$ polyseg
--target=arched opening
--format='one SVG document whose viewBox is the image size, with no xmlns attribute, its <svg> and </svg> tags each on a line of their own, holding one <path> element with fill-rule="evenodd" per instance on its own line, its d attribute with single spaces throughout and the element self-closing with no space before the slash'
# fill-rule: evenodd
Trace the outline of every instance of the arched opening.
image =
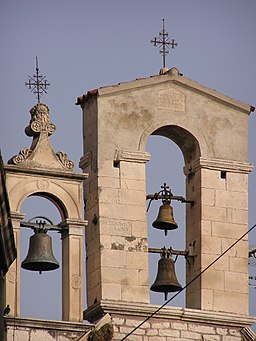
<svg viewBox="0 0 256 341">
<path fill-rule="evenodd" d="M 196 138 L 189 132 L 183 128 L 175 125 L 164 125 L 151 132 L 151 136 L 148 138 L 146 150 L 151 153 L 151 159 L 148 163 L 146 168 L 147 172 L 146 176 L 147 194 L 151 193 L 159 192 L 163 183 L 167 183 L 173 195 L 185 197 L 189 195 L 186 191 L 186 178 L 183 171 L 183 166 L 188 166 L 201 155 L 199 144 Z M 152 227 L 152 222 L 156 219 L 161 203 L 161 199 L 153 203 L 150 208 L 148 214 L 148 233 L 149 247 L 153 247 L 160 248 L 164 247 L 180 251 L 186 251 L 186 204 L 176 201 L 172 201 L 171 205 L 173 206 L 174 218 L 178 225 L 178 229 L 169 231 L 167 237 L 161 230 L 157 230 Z M 175 264 L 175 270 L 178 280 L 182 287 L 186 284 L 186 259 L 182 256 L 177 256 Z M 157 265 L 161 255 L 149 253 L 149 281 L 150 287 L 155 279 L 157 272 Z M 185 306 L 185 292 L 181 292 L 170 304 L 174 306 Z M 164 300 L 163 294 L 151 292 L 151 303 L 162 304 Z"/>
<path fill-rule="evenodd" d="M 147 194 L 152 193 L 159 192 L 164 182 L 168 184 L 171 190 L 174 195 L 180 195 L 185 197 L 185 177 L 183 171 L 184 159 L 181 151 L 175 143 L 169 138 L 158 136 L 150 136 L 148 140 L 146 150 L 151 154 L 151 158 L 146 167 L 146 181 Z M 185 204 L 176 201 L 172 201 L 172 205 L 175 219 L 178 225 L 178 229 L 171 231 L 165 236 L 163 231 L 152 228 L 152 222 L 156 219 L 162 200 L 152 201 L 148 214 L 148 237 L 149 247 L 161 248 L 165 246 L 167 248 L 171 247 L 176 250 L 185 250 Z M 149 253 L 149 285 L 150 287 L 156 278 L 158 261 L 161 255 Z M 175 270 L 179 282 L 183 287 L 185 283 L 185 257 L 179 256 L 175 263 Z M 161 293 L 157 293 L 150 291 L 150 302 L 153 304 L 162 304 L 164 301 L 164 295 Z M 185 306 L 185 295 L 183 291 L 169 304 L 173 306 Z M 167 295 L 169 299 L 172 294 Z"/>
<path fill-rule="evenodd" d="M 29 271 L 21 268 L 21 281 L 20 286 L 21 294 L 20 298 L 21 314 L 22 317 L 33 317 L 54 320 L 61 320 L 62 316 L 61 279 L 61 234 L 55 231 L 48 231 L 48 235 L 52 237 L 52 242 L 53 254 L 60 264 L 59 268 L 53 271 L 46 271 L 41 274 L 36 271 Z M 24 222 L 36 216 L 44 216 L 48 218 L 56 225 L 63 219 L 62 215 L 58 209 L 53 203 L 53 201 L 41 195 L 37 196 L 34 195 L 27 198 L 23 203 L 21 211 L 25 215 Z M 27 255 L 29 246 L 29 238 L 34 234 L 33 230 L 29 228 L 21 227 L 20 254 L 20 260 L 23 261 Z"/>
</svg>

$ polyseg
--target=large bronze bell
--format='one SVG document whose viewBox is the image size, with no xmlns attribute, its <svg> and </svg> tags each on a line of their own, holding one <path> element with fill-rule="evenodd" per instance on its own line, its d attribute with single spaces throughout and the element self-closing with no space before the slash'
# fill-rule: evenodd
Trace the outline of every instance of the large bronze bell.
<svg viewBox="0 0 256 341">
<path fill-rule="evenodd" d="M 28 254 L 24 261 L 22 262 L 21 267 L 24 269 L 34 271 L 39 271 L 40 274 L 43 271 L 50 271 L 59 268 L 59 263 L 55 258 L 52 251 L 52 240 L 50 236 L 46 234 L 46 231 L 42 231 L 38 230 L 34 235 L 30 237 Z"/>
<path fill-rule="evenodd" d="M 179 291 L 183 288 L 182 287 L 178 281 L 175 272 L 174 262 L 172 258 L 161 258 L 158 262 L 158 270 L 156 278 L 150 289 L 153 291 L 158 292 L 163 292 L 165 295 L 165 300 L 167 300 L 167 296 L 168 292 L 174 292 Z"/>
<path fill-rule="evenodd" d="M 169 230 L 173 230 L 178 228 L 178 226 L 174 219 L 173 214 L 173 209 L 171 205 L 167 204 L 162 204 L 164 205 L 160 206 L 159 211 L 157 218 L 153 223 L 152 226 L 157 229 L 160 229 L 165 231 L 165 235 L 167 235 L 167 231 Z"/>
</svg>

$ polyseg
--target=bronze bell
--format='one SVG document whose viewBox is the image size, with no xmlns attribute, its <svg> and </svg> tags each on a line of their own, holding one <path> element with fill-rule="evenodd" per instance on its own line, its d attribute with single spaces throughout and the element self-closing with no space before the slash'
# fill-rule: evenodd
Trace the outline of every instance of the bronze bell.
<svg viewBox="0 0 256 341">
<path fill-rule="evenodd" d="M 22 262 L 21 267 L 24 269 L 34 271 L 39 271 L 40 274 L 43 271 L 50 271 L 59 268 L 59 263 L 55 258 L 52 251 L 52 240 L 50 236 L 46 234 L 46 231 L 42 231 L 38 230 L 34 235 L 30 237 L 28 254 L 24 261 Z"/>
<path fill-rule="evenodd" d="M 178 281 L 175 272 L 174 262 L 172 258 L 161 258 L 158 262 L 158 270 L 156 278 L 150 289 L 153 291 L 158 292 L 163 292 L 165 295 L 165 300 L 167 300 L 167 296 L 168 292 L 174 292 L 179 291 L 183 288 L 182 287 Z"/>
<path fill-rule="evenodd" d="M 156 220 L 153 222 L 152 226 L 156 228 L 156 229 L 160 229 L 165 231 L 165 235 L 167 235 L 167 231 L 169 230 L 173 230 L 178 228 L 178 226 L 174 219 L 173 214 L 173 209 L 171 205 L 167 204 L 162 204 L 164 205 L 160 206 L 158 215 Z"/>
</svg>

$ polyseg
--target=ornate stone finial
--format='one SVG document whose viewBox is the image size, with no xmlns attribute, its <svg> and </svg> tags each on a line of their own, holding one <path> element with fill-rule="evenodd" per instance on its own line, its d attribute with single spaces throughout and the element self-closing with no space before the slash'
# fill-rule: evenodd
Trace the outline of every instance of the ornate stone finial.
<svg viewBox="0 0 256 341">
<path fill-rule="evenodd" d="M 50 123 L 49 110 L 48 106 L 45 104 L 39 103 L 33 107 L 30 111 L 31 116 L 30 125 L 25 128 L 25 132 L 27 136 L 33 136 L 37 135 L 41 132 L 47 132 L 48 136 L 52 135 L 55 131 L 56 130 L 56 126 L 54 124 Z"/>
<path fill-rule="evenodd" d="M 25 85 L 37 96 L 37 100 L 39 104 L 40 102 L 40 98 L 44 92 L 45 93 L 47 94 L 46 88 L 50 85 L 44 76 L 40 74 L 38 63 L 38 59 L 36 56 L 36 74 L 35 74 L 31 77 L 32 76 L 28 76 L 29 78 L 28 82 L 25 83 Z"/>
<path fill-rule="evenodd" d="M 31 117 L 29 125 L 25 128 L 25 132 L 27 136 L 34 137 L 30 148 L 24 148 L 20 150 L 19 154 L 11 158 L 8 162 L 9 163 L 17 165 L 28 168 L 41 168 L 53 170 L 60 170 L 73 171 L 74 165 L 73 161 L 69 160 L 67 154 L 61 151 L 55 153 L 52 148 L 49 138 L 56 130 L 56 126 L 52 123 L 50 123 L 49 109 L 47 105 L 42 103 L 37 103 L 30 111 Z"/>
<path fill-rule="evenodd" d="M 162 54 L 163 60 L 163 68 L 167 67 L 166 66 L 166 56 L 169 52 L 170 47 L 171 48 L 173 49 L 178 45 L 177 42 L 176 43 L 174 39 L 169 40 L 168 36 L 169 36 L 168 32 L 165 30 L 164 23 L 164 19 L 162 19 L 163 23 L 162 31 L 159 32 L 159 36 L 152 39 L 151 40 L 151 44 L 152 42 L 153 46 L 156 46 L 160 48 L 160 54 Z"/>
</svg>

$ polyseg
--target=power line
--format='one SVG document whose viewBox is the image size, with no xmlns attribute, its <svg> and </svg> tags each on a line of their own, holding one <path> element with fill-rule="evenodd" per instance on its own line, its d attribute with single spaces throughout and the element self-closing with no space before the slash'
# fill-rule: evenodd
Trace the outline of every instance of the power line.
<svg viewBox="0 0 256 341">
<path fill-rule="evenodd" d="M 155 315 L 165 306 L 175 298 L 191 284 L 204 273 L 214 264 L 232 248 L 239 242 L 256 227 L 256 224 L 255 224 L 235 242 L 229 247 L 211 263 L 201 272 L 189 282 L 178 292 L 168 300 L 156 310 L 152 313 L 143 321 L 136 327 L 123 338 L 120 340 L 122 341 L 132 334 L 138 329 L 147 321 Z"/>
</svg>

